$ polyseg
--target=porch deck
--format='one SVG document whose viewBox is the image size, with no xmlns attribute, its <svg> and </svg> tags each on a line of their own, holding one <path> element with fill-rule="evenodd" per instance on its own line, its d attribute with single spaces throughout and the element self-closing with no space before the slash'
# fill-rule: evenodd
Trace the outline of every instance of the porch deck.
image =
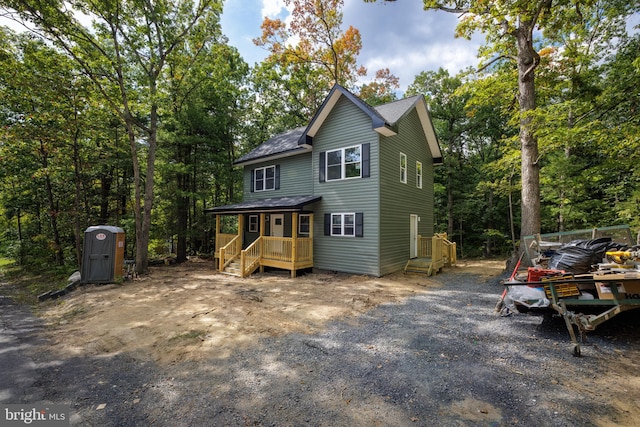
<svg viewBox="0 0 640 427">
<path fill-rule="evenodd" d="M 411 272 L 424 273 L 430 276 L 439 272 L 443 267 L 455 265 L 457 260 L 456 249 L 456 243 L 448 241 L 446 233 L 441 234 L 437 234 L 432 237 L 426 237 L 418 236 L 418 257 L 409 260 L 403 269 L 405 273 Z"/>
</svg>

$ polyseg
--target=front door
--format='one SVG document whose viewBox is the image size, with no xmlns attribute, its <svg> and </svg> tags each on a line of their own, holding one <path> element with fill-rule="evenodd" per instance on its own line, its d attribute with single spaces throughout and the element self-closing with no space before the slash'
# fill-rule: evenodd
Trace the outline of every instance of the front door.
<svg viewBox="0 0 640 427">
<path fill-rule="evenodd" d="M 270 228 L 272 237 L 284 237 L 284 214 L 271 214 L 271 221 Z"/>
<path fill-rule="evenodd" d="M 284 214 L 272 214 L 270 218 L 270 233 L 272 237 L 277 237 L 282 238 L 284 235 Z M 271 250 L 273 251 L 273 255 L 282 256 L 283 248 L 283 240 L 276 240 L 272 242 Z"/>
<path fill-rule="evenodd" d="M 410 214 L 410 258 L 416 258 L 418 255 L 418 216 L 414 214 Z"/>
</svg>

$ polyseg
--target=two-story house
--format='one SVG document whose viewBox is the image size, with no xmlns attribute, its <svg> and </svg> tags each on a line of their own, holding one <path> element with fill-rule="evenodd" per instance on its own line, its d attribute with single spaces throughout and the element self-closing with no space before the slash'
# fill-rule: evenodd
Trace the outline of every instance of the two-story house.
<svg viewBox="0 0 640 427">
<path fill-rule="evenodd" d="M 266 266 L 288 269 L 295 278 L 296 270 L 313 267 L 318 269 L 380 276 L 403 269 L 408 259 L 418 256 L 418 236 L 432 236 L 434 232 L 434 166 L 442 163 L 442 155 L 423 96 L 415 96 L 375 107 L 370 106 L 341 86 L 335 85 L 316 114 L 308 125 L 273 137 L 236 161 L 244 170 L 244 195 L 242 203 L 210 209 L 216 216 L 216 256 L 219 260 L 221 270 L 232 271 L 244 276 Z M 238 233 L 225 233 L 221 229 L 222 215 L 237 215 Z"/>
</svg>

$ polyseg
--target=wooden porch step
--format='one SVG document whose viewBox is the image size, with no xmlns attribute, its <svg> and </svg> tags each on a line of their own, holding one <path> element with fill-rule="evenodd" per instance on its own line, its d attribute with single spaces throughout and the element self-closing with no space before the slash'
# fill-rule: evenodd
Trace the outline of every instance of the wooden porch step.
<svg viewBox="0 0 640 427">
<path fill-rule="evenodd" d="M 236 260 L 234 260 L 226 267 L 222 273 L 235 276 L 241 277 L 241 269 L 240 262 Z"/>
<path fill-rule="evenodd" d="M 411 272 L 414 273 L 420 273 L 429 275 L 429 276 L 437 272 L 434 265 L 432 259 L 428 258 L 415 258 L 408 260 L 404 268 L 404 272 L 407 273 Z"/>
</svg>

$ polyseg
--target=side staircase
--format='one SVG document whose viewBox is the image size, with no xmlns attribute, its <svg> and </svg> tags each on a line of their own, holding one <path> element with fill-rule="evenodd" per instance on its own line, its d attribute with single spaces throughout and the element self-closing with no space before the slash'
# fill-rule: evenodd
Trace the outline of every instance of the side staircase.
<svg viewBox="0 0 640 427">
<path fill-rule="evenodd" d="M 241 270 L 242 272 L 240 258 L 235 258 L 221 271 L 222 273 L 235 276 L 242 277 Z"/>
<path fill-rule="evenodd" d="M 457 258 L 456 249 L 456 243 L 448 241 L 446 233 L 437 234 L 430 238 L 418 236 L 418 257 L 409 259 L 404 268 L 405 274 L 410 272 L 426 274 L 430 276 L 439 272 L 445 266 L 449 267 L 456 264 Z"/>
</svg>

